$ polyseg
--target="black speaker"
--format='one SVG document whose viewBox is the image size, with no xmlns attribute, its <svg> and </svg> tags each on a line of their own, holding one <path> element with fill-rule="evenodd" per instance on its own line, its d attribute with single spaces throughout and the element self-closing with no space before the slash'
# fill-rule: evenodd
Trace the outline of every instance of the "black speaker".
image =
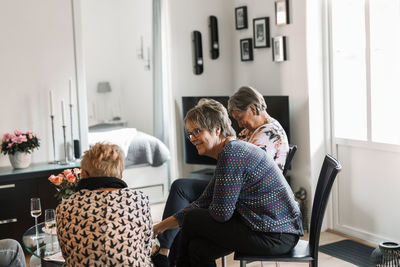
<svg viewBox="0 0 400 267">
<path fill-rule="evenodd" d="M 193 69 L 195 74 L 198 75 L 202 73 L 204 68 L 203 63 L 202 43 L 201 33 L 198 31 L 193 31 L 192 35 L 193 47 Z"/>
<path fill-rule="evenodd" d="M 79 159 L 81 155 L 80 142 L 79 140 L 74 140 L 74 155 L 75 159 Z"/>
<path fill-rule="evenodd" d="M 217 18 L 214 16 L 210 16 L 209 19 L 209 23 L 210 43 L 210 51 L 211 59 L 217 59 L 219 56 L 219 50 L 218 31 L 218 25 Z"/>
</svg>

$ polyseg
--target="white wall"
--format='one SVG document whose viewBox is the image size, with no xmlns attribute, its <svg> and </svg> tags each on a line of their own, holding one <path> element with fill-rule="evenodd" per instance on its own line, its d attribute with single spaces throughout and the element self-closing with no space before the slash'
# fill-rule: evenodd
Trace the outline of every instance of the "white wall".
<svg viewBox="0 0 400 267">
<path fill-rule="evenodd" d="M 290 1 L 290 24 L 282 26 L 275 25 L 274 1 L 253 0 L 245 1 L 236 0 L 233 8 L 244 5 L 247 6 L 248 12 L 249 28 L 245 30 L 234 30 L 234 90 L 243 85 L 249 85 L 254 87 L 260 91 L 263 95 L 289 95 L 291 142 L 299 147 L 293 160 L 291 175 L 291 180 L 295 190 L 300 186 L 305 187 L 309 192 L 310 186 L 310 149 L 309 114 L 309 99 L 307 75 L 306 40 L 306 1 L 302 0 Z M 254 49 L 254 61 L 246 62 L 240 62 L 240 48 L 239 43 L 240 39 L 253 37 L 253 19 L 260 17 L 270 17 L 270 29 L 271 37 L 282 35 L 287 36 L 287 46 L 288 60 L 284 62 L 272 62 L 272 48 L 260 48 Z"/>
<path fill-rule="evenodd" d="M 170 87 L 174 104 L 172 112 L 176 123 L 176 148 L 172 148 L 176 153 L 176 159 L 178 163 L 178 170 L 177 177 L 171 177 L 174 179 L 180 177 L 187 177 L 190 171 L 205 167 L 200 166 L 184 164 L 183 155 L 183 121 L 181 105 L 181 96 L 231 95 L 233 88 L 233 72 L 232 65 L 234 64 L 232 56 L 233 45 L 231 36 L 234 28 L 232 5 L 231 0 L 224 0 L 220 1 L 208 0 L 197 1 L 191 0 L 175 0 L 169 2 L 168 9 L 168 16 L 170 20 L 168 27 L 169 34 L 168 39 L 170 51 Z M 192 60 L 192 48 L 191 33 L 195 30 L 200 31 L 202 35 L 204 70 L 205 71 L 200 75 L 193 74 Z M 219 58 L 212 61 L 209 55 L 208 17 L 211 15 L 217 16 L 218 24 L 220 48 L 220 54 Z"/>
<path fill-rule="evenodd" d="M 339 200 L 335 209 L 336 213 L 334 224 L 335 229 L 344 233 L 378 244 L 383 241 L 391 241 L 400 242 L 400 232 L 398 229 L 400 219 L 398 195 L 400 186 L 399 175 L 396 169 L 400 161 L 400 149 L 390 150 L 381 145 L 372 145 L 359 142 L 358 146 L 355 142 L 352 144 L 345 143 L 337 145 L 337 154 L 339 159 L 343 165 L 343 169 L 337 182 L 337 187 L 334 196 L 336 200 Z"/>
<path fill-rule="evenodd" d="M 82 1 L 82 38 L 84 50 L 85 63 L 86 83 L 88 103 L 88 113 L 90 117 L 99 120 L 111 120 L 113 111 L 119 103 L 119 99 L 121 95 L 121 74 L 122 68 L 121 64 L 122 52 L 120 48 L 121 41 L 120 30 L 120 6 L 114 2 L 98 0 L 94 1 Z M 97 93 L 97 86 L 98 82 L 106 82 L 110 82 L 112 92 L 108 93 Z M 123 111 L 119 108 L 120 113 Z M 120 116 L 123 114 L 116 114 Z"/>
<path fill-rule="evenodd" d="M 18 128 L 24 131 L 31 130 L 39 134 L 41 141 L 41 147 L 33 153 L 33 162 L 42 162 L 53 160 L 50 119 L 49 114 L 49 89 L 54 90 L 55 112 L 55 125 L 58 159 L 63 158 L 61 119 L 61 98 L 68 102 L 68 81 L 70 77 L 74 79 L 74 61 L 72 31 L 71 8 L 70 1 L 66 0 L 55 1 L 51 0 L 39 0 L 35 1 L 21 0 L 1 0 L 0 5 L 0 85 L 1 99 L 0 112 L 1 116 L 0 135 Z M 0 158 L 0 166 L 10 165 L 8 160 L 3 154 Z M 75 122 L 75 138 L 78 137 L 76 114 L 74 114 Z"/>
<path fill-rule="evenodd" d="M 305 14 L 307 14 L 306 19 L 306 29 L 307 67 L 306 71 L 307 75 L 309 98 L 309 130 L 310 136 L 309 140 L 310 158 L 310 187 L 308 191 L 311 192 L 310 196 L 314 195 L 320 170 L 326 153 L 332 154 L 330 143 L 331 139 L 330 132 L 329 86 L 328 80 L 329 64 L 328 51 L 327 47 L 328 43 L 327 20 L 328 18 L 326 14 L 325 2 L 320 0 L 309 0 L 306 5 Z M 325 217 L 323 228 L 328 227 L 332 228 L 331 222 L 332 218 L 332 211 L 329 204 Z M 311 205 L 311 201 L 308 203 Z"/>
<path fill-rule="evenodd" d="M 274 2 L 270 1 L 255 0 L 245 1 L 235 0 L 230 10 L 230 14 L 233 20 L 232 30 L 233 32 L 233 50 L 234 66 L 233 70 L 234 86 L 232 89 L 232 93 L 240 87 L 244 85 L 249 85 L 255 88 L 265 95 L 282 95 L 281 80 L 282 64 L 272 62 L 272 48 L 259 48 L 253 49 L 254 60 L 242 62 L 240 59 L 240 39 L 249 38 L 253 38 L 253 19 L 261 17 L 269 17 L 270 23 L 270 37 L 276 36 L 280 29 L 274 23 L 275 18 L 274 13 Z M 247 6 L 248 20 L 248 29 L 236 30 L 234 27 L 234 8 L 239 7 L 240 6 Z M 292 26 L 284 26 L 288 28 Z"/>
<path fill-rule="evenodd" d="M 148 59 L 148 49 L 152 50 L 152 1 L 126 0 L 82 0 L 82 39 L 84 51 L 86 82 L 88 97 L 88 108 L 89 116 L 98 120 L 109 120 L 117 116 L 128 122 L 128 126 L 152 134 L 153 130 L 153 98 L 152 71 L 145 69 L 146 61 L 138 58 L 141 46 L 141 35 L 143 39 L 143 50 L 145 59 Z M 112 89 L 111 93 L 97 93 L 97 83 L 109 80 Z"/>
</svg>

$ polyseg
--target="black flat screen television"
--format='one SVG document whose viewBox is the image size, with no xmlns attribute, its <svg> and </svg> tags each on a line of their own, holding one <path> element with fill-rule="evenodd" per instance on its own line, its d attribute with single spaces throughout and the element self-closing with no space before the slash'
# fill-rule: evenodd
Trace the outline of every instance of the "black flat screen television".
<svg viewBox="0 0 400 267">
<path fill-rule="evenodd" d="M 279 121 L 286 133 L 290 143 L 289 115 L 289 101 L 288 96 L 264 96 L 267 106 L 267 111 L 269 115 Z M 206 156 L 202 156 L 198 155 L 197 150 L 193 144 L 187 139 L 184 133 L 184 152 L 185 162 L 189 164 L 197 164 L 214 165 L 216 164 L 216 160 Z M 182 98 L 182 102 L 183 118 L 190 109 L 196 105 L 201 98 L 210 98 L 215 100 L 221 103 L 227 108 L 229 96 L 198 96 L 194 97 L 184 96 Z M 232 126 L 237 134 L 243 129 L 240 129 L 237 122 L 231 116 Z"/>
</svg>

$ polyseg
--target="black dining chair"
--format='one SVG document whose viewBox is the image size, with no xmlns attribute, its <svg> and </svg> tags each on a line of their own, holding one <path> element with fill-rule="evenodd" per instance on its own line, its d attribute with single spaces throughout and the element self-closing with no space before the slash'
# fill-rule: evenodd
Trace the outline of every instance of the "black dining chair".
<svg viewBox="0 0 400 267">
<path fill-rule="evenodd" d="M 286 159 L 283 171 L 283 174 L 286 178 L 286 175 L 291 166 L 291 162 L 297 150 L 297 145 L 289 145 L 289 150 Z"/>
<path fill-rule="evenodd" d="M 247 263 L 258 261 L 287 262 L 309 262 L 309 266 L 314 267 L 318 267 L 318 251 L 321 227 L 329 196 L 333 183 L 338 173 L 341 169 L 341 165 L 336 159 L 329 155 L 326 155 L 321 170 L 316 188 L 312 210 L 310 233 L 309 241 L 301 240 L 298 243 L 289 253 L 275 256 L 264 256 L 250 255 L 243 253 L 235 252 L 234 259 L 240 261 L 240 267 L 245 267 Z"/>
</svg>

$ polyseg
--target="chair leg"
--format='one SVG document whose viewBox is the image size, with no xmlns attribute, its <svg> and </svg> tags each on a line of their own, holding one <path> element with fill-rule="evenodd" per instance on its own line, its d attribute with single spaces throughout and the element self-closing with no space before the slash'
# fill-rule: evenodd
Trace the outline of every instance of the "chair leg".
<svg viewBox="0 0 400 267">
<path fill-rule="evenodd" d="M 226 267 L 226 260 L 227 260 L 226 256 L 223 256 L 221 259 L 221 265 L 222 267 Z"/>
<path fill-rule="evenodd" d="M 246 267 L 246 261 L 242 260 L 240 260 L 240 267 Z"/>
<path fill-rule="evenodd" d="M 315 260 L 311 260 L 309 263 L 309 267 L 318 267 L 318 261 L 314 259 Z"/>
</svg>

